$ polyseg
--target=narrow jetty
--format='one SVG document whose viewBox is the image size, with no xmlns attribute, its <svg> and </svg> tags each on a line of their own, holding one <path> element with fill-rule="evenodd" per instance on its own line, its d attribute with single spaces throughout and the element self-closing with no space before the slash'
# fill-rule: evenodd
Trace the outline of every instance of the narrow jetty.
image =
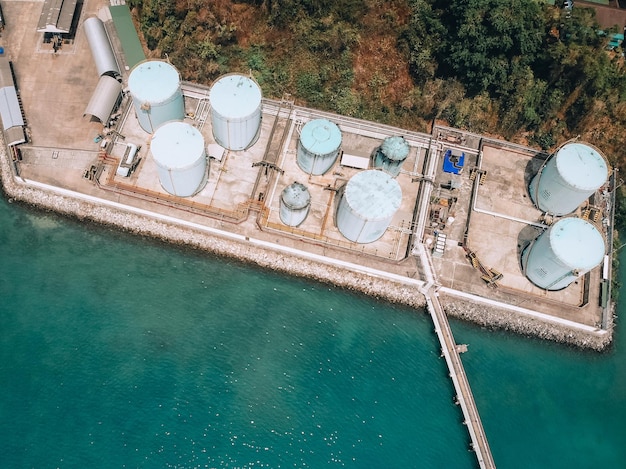
<svg viewBox="0 0 626 469">
<path fill-rule="evenodd" d="M 442 350 L 442 354 L 445 358 L 456 393 L 456 402 L 461 406 L 465 420 L 464 423 L 468 428 L 472 442 L 472 448 L 476 454 L 480 467 L 484 469 L 496 468 L 478 411 L 459 353 L 459 349 L 456 344 L 446 315 L 440 303 L 435 289 L 430 286 L 424 293 L 428 310 L 431 315 Z"/>
</svg>

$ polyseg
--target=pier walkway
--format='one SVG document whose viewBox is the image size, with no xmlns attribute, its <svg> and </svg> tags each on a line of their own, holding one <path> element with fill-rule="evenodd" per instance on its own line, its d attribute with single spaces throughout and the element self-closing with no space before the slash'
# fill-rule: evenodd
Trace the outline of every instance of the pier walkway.
<svg viewBox="0 0 626 469">
<path fill-rule="evenodd" d="M 446 360 L 456 393 L 456 400 L 462 409 L 464 417 L 472 442 L 472 448 L 476 453 L 479 465 L 483 469 L 491 469 L 496 467 L 490 449 L 470 386 L 465 373 L 458 349 L 445 313 L 440 303 L 435 290 L 431 287 L 424 293 L 429 311 L 435 327 L 435 331 L 441 344 L 442 354 Z"/>
</svg>

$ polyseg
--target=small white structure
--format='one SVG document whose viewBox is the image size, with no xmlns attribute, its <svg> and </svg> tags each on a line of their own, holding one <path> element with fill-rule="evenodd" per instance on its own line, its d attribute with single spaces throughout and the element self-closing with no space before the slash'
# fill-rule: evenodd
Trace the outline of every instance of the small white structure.
<svg viewBox="0 0 626 469">
<path fill-rule="evenodd" d="M 202 189 L 206 183 L 208 175 L 208 163 L 206 155 L 204 138 L 196 128 L 186 123 L 177 121 L 167 123 L 158 128 L 151 140 L 151 152 L 157 165 L 160 183 L 164 190 L 173 195 L 181 197 L 188 197 L 194 195 Z"/>
<path fill-rule="evenodd" d="M 183 96 L 180 84 L 180 77 L 178 71 L 168 62 L 151 60 L 139 63 L 132 70 L 128 79 L 128 86 L 133 102 L 136 114 L 142 129 L 149 133 L 153 133 L 160 125 L 172 120 L 184 120 L 185 114 Z"/>
<path fill-rule="evenodd" d="M 531 182 L 529 188 L 531 199 L 540 210 L 559 216 L 568 214 L 574 211 L 608 180 L 608 167 L 605 157 L 596 149 L 588 144 L 580 143 L 568 143 L 559 148 L 556 153 L 552 154 Z"/>
<path fill-rule="evenodd" d="M 296 227 L 300 225 L 306 218 L 310 210 L 311 198 L 309 191 L 304 185 L 298 182 L 295 182 L 287 187 L 281 192 L 280 202 L 279 215 L 282 222 L 286 225 Z"/>
<path fill-rule="evenodd" d="M 133 168 L 135 162 L 135 158 L 138 152 L 138 146 L 132 143 L 126 143 L 126 150 L 119 163 L 116 171 L 116 175 L 124 177 L 129 177 Z"/>
<path fill-rule="evenodd" d="M 335 163 L 339 154 L 342 141 L 342 135 L 338 126 L 334 123 L 326 119 L 315 119 L 306 123 L 301 131 L 297 147 L 297 165 L 306 173 L 312 175 L 321 175 L 327 172 Z"/>
<path fill-rule="evenodd" d="M 213 135 L 217 143 L 227 149 L 236 151 L 243 150 L 251 146 L 259 136 L 261 121 L 261 110 L 262 94 L 258 83 L 250 77 L 237 74 L 229 74 L 221 77 L 212 85 L 209 94 Z"/>
<path fill-rule="evenodd" d="M 344 237 L 351 241 L 359 243 L 371 243 L 383 236 L 397 210 L 401 206 L 402 194 L 400 185 L 390 174 L 377 170 L 370 170 L 360 172 L 353 176 L 344 187 L 338 206 L 336 216 L 336 223 L 337 227 Z"/>
<path fill-rule="evenodd" d="M 597 266 L 603 261 L 605 253 L 605 244 L 603 236 L 594 225 L 582 219 L 570 217 L 561 219 L 555 223 L 532 242 L 522 253 L 522 264 L 524 273 L 533 284 L 545 290 L 559 290 L 565 288 L 578 278 Z"/>
</svg>

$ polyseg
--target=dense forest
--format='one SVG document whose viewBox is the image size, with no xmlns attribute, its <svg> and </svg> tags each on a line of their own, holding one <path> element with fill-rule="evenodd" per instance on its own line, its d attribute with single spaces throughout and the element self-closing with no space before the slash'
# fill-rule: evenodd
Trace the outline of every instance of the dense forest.
<svg viewBox="0 0 626 469">
<path fill-rule="evenodd" d="M 601 148 L 626 175 L 626 160 L 622 152 L 626 139 L 626 76 L 622 48 L 607 50 L 608 35 L 599 33 L 593 10 L 576 6 L 570 11 L 535 0 L 128 0 L 149 58 L 169 58 L 186 80 L 210 84 L 219 75 L 229 72 L 250 72 L 260 84 L 266 97 L 280 98 L 286 96 L 303 105 L 419 131 L 428 131 L 433 121 L 549 150 L 577 135 Z"/>
</svg>

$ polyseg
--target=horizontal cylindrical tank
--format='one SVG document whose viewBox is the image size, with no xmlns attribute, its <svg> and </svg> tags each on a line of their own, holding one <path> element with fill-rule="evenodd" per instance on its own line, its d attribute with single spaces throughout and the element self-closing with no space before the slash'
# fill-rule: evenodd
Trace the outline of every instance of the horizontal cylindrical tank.
<svg viewBox="0 0 626 469">
<path fill-rule="evenodd" d="M 327 172 L 335 163 L 339 154 L 342 141 L 342 135 L 338 126 L 334 123 L 326 119 L 316 119 L 310 121 L 305 124 L 301 131 L 297 149 L 297 163 L 300 168 L 308 174 L 315 175 L 321 175 Z"/>
<path fill-rule="evenodd" d="M 561 219 L 555 223 L 532 242 L 524 251 L 522 255 L 522 263 L 525 274 L 530 281 L 539 287 L 546 290 L 559 290 L 564 288 L 581 276 L 601 263 L 605 254 L 605 244 L 603 236 L 594 225 L 583 219 L 570 217 Z"/>
<path fill-rule="evenodd" d="M 120 71 L 111 45 L 103 23 L 98 17 L 93 16 L 86 19 L 83 24 L 84 31 L 94 59 L 98 73 L 101 76 L 106 74 L 115 77 L 120 75 Z"/>
<path fill-rule="evenodd" d="M 532 180 L 529 187 L 529 192 L 532 200 L 539 209 L 557 216 L 568 214 L 574 211 L 608 180 L 608 168 L 605 157 L 596 149 L 589 145 L 581 143 L 570 143 L 561 147 L 556 153 L 552 154 L 539 172 Z"/>
<path fill-rule="evenodd" d="M 392 136 L 386 138 L 381 145 L 375 152 L 373 164 L 374 168 L 380 168 L 386 171 L 390 174 L 395 177 L 399 175 L 402 165 L 408 156 L 410 148 L 408 142 L 401 136 Z"/>
<path fill-rule="evenodd" d="M 385 172 L 377 170 L 370 170 L 360 172 L 353 176 L 344 187 L 338 206 L 336 216 L 336 225 L 342 235 L 351 241 L 359 243 L 369 243 L 377 240 L 383 235 L 401 204 L 402 192 L 399 184 L 392 176 Z"/>
<path fill-rule="evenodd" d="M 173 195 L 184 197 L 192 196 L 201 190 L 206 183 L 208 172 L 208 162 L 206 156 L 204 139 L 198 129 L 186 123 L 176 121 L 165 124 L 158 128 L 152 138 L 150 148 L 158 169 L 160 183 L 164 190 Z"/>
<path fill-rule="evenodd" d="M 135 111 L 141 127 L 147 132 L 152 133 L 162 124 L 169 121 L 178 120 L 183 120 L 185 116 L 184 104 L 178 71 L 168 62 L 151 60 L 142 62 L 135 66 L 131 72 L 128 81 L 128 86 L 133 102 Z"/>
<path fill-rule="evenodd" d="M 295 227 L 300 225 L 306 218 L 310 210 L 311 198 L 309 191 L 304 185 L 298 182 L 295 182 L 287 187 L 281 192 L 280 202 L 279 215 L 282 222 L 286 225 Z"/>
<path fill-rule="evenodd" d="M 217 143 L 223 147 L 234 151 L 243 150 L 251 146 L 257 139 L 260 131 L 262 94 L 259 85 L 251 77 L 235 74 L 229 74 L 221 77 L 212 85 L 209 94 L 209 98 L 211 109 L 211 118 L 213 135 Z"/>
</svg>

